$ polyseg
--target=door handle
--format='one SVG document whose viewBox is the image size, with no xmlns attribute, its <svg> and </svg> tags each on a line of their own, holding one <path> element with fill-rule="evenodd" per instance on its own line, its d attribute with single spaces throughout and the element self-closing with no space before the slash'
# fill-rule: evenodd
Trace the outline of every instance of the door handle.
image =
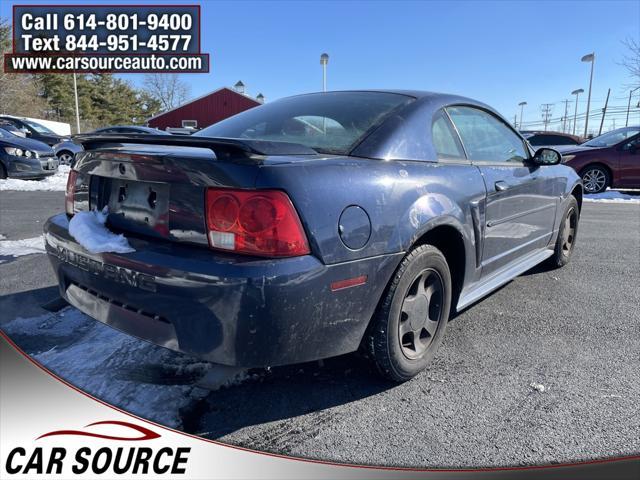
<svg viewBox="0 0 640 480">
<path fill-rule="evenodd" d="M 501 192 L 499 191 L 504 191 L 508 189 L 509 187 L 509 185 L 504 181 L 499 181 L 495 182 L 495 190 Z"/>
</svg>

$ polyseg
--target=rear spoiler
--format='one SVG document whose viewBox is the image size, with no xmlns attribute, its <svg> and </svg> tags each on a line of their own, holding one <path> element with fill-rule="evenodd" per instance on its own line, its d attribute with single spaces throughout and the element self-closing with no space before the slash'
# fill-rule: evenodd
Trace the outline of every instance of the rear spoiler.
<svg viewBox="0 0 640 480">
<path fill-rule="evenodd" d="M 248 157 L 256 155 L 313 155 L 318 152 L 301 144 L 286 142 L 276 142 L 259 140 L 226 138 L 219 138 L 199 136 L 183 136 L 143 134 L 80 134 L 72 136 L 72 141 L 77 144 L 82 145 L 85 150 L 94 150 L 124 144 L 140 144 L 166 146 L 178 146 L 204 148 L 210 149 L 217 155 L 240 154 Z"/>
</svg>

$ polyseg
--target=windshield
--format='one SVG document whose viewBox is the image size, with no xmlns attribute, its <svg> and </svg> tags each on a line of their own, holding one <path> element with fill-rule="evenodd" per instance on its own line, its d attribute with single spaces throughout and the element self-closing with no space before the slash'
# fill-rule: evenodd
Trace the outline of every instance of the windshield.
<svg viewBox="0 0 640 480">
<path fill-rule="evenodd" d="M 413 97 L 398 94 L 378 92 L 331 92 L 290 97 L 248 110 L 204 129 L 193 135 L 198 136 L 254 139 L 259 140 L 291 142 L 301 144 L 323 153 L 346 154 L 361 141 L 369 130 L 380 124 L 384 117 L 394 110 L 413 101 Z"/>
<path fill-rule="evenodd" d="M 29 120 L 23 119 L 22 121 L 33 129 L 39 133 L 44 134 L 51 134 L 56 135 L 53 131 L 46 127 L 38 123 Z"/>
<path fill-rule="evenodd" d="M 640 131 L 640 127 L 630 127 L 628 128 L 623 128 L 606 133 L 582 144 L 582 146 L 593 147 L 609 147 L 617 144 L 639 133 Z"/>
</svg>

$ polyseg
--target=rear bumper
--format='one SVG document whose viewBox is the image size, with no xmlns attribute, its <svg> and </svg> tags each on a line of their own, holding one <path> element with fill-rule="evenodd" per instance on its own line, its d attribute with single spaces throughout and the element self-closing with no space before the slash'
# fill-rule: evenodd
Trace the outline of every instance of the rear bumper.
<svg viewBox="0 0 640 480">
<path fill-rule="evenodd" d="M 74 306 L 100 321 L 145 340 L 217 363 L 245 367 L 271 366 L 309 361 L 343 354 L 356 350 L 387 282 L 403 254 L 393 254 L 333 265 L 325 265 L 312 255 L 278 260 L 259 260 L 219 254 L 200 247 L 129 238 L 136 251 L 128 254 L 89 254 L 68 234 L 68 218 L 63 214 L 50 218 L 44 227 L 47 252 L 59 281 L 61 295 Z M 368 282 L 364 285 L 331 292 L 330 283 L 367 274 Z"/>
</svg>

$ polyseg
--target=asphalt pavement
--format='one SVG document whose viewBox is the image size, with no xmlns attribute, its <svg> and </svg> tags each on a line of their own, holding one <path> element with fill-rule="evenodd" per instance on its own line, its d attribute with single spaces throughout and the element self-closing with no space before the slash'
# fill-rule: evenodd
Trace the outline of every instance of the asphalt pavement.
<svg viewBox="0 0 640 480">
<path fill-rule="evenodd" d="M 176 412 L 184 429 L 225 443 L 296 456 L 363 464 L 432 467 L 461 467 L 535 464 L 635 454 L 640 452 L 640 204 L 585 203 L 574 257 L 567 267 L 554 271 L 538 266 L 453 318 L 443 344 L 430 368 L 412 381 L 397 386 L 380 380 L 361 356 L 349 355 L 322 362 L 260 371 L 240 384 L 194 397 Z M 0 329 L 17 318 L 45 314 L 38 306 L 56 295 L 54 278 L 45 255 L 31 255 L 0 260 Z M 64 192 L 0 192 L 0 233 L 11 239 L 39 236 L 45 217 L 63 209 Z M 33 354 L 53 346 L 42 340 L 14 335 L 24 349 Z M 82 333 L 70 331 L 57 348 L 86 340 Z M 531 384 L 544 385 L 544 391 L 535 390 Z M 82 387 L 82 381 L 66 378 Z"/>
</svg>

